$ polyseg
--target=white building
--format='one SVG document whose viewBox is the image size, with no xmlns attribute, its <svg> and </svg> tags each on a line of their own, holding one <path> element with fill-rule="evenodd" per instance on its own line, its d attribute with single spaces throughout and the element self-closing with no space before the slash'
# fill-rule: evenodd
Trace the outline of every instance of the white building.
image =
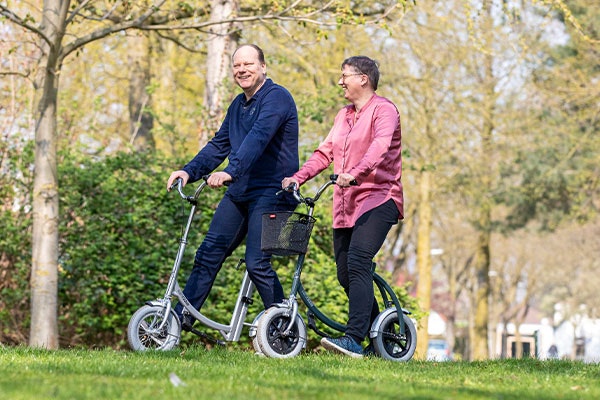
<svg viewBox="0 0 600 400">
<path fill-rule="evenodd" d="M 563 305 L 557 304 L 555 308 L 555 314 L 552 323 L 548 318 L 544 318 L 537 324 L 528 323 L 518 326 L 518 334 L 514 324 L 498 324 L 492 346 L 493 354 L 497 358 L 516 357 L 516 342 L 519 336 L 523 347 L 523 356 L 534 356 L 541 359 L 549 359 L 553 358 L 581 360 L 585 362 L 596 363 L 600 362 L 600 319 L 590 318 L 587 314 L 585 306 L 581 306 L 577 312 L 567 319 Z"/>
</svg>

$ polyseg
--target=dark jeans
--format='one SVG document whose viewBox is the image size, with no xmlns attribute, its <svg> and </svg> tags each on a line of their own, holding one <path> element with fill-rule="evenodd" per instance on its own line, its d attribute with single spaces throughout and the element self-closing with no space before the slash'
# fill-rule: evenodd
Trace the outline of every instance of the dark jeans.
<svg viewBox="0 0 600 400">
<path fill-rule="evenodd" d="M 368 334 L 371 323 L 379 313 L 379 308 L 375 299 L 372 272 L 373 259 L 382 246 L 391 227 L 398 222 L 399 211 L 392 199 L 385 203 L 367 212 L 360 217 L 353 228 L 342 228 L 334 229 L 333 236 L 338 281 L 344 289 L 349 299 L 349 317 L 345 334 L 353 338 L 357 343 L 361 343 Z"/>
<path fill-rule="evenodd" d="M 246 249 L 245 256 L 246 268 L 263 302 L 265 308 L 282 301 L 284 295 L 283 289 L 276 273 L 271 266 L 271 255 L 261 251 L 262 213 L 276 211 L 293 210 L 296 206 L 279 198 L 274 192 L 248 201 L 240 202 L 234 201 L 225 195 L 219 204 L 215 212 L 208 231 L 196 254 L 193 268 L 183 291 L 185 296 L 196 309 L 200 309 L 208 296 L 216 277 L 225 259 L 246 239 Z M 175 308 L 175 312 L 181 317 L 183 305 L 179 302 Z"/>
</svg>

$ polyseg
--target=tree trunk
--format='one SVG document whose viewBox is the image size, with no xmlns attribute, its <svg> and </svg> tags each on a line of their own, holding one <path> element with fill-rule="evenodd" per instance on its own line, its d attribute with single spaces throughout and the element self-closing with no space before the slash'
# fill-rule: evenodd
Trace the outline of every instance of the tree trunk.
<svg viewBox="0 0 600 400">
<path fill-rule="evenodd" d="M 430 313 L 431 301 L 431 247 L 430 240 L 432 220 L 432 213 L 430 197 L 431 189 L 431 172 L 424 170 L 421 174 L 418 216 L 419 222 L 417 236 L 417 258 L 418 278 L 417 293 L 420 309 Z M 416 353 L 418 357 L 425 358 L 428 346 L 428 318 L 423 318 L 419 324 Z"/>
<path fill-rule="evenodd" d="M 204 145 L 212 134 L 218 129 L 224 116 L 223 104 L 226 85 L 226 79 L 229 73 L 231 64 L 230 57 L 237 46 L 239 35 L 233 32 L 233 23 L 213 25 L 210 29 L 207 42 L 206 77 L 204 102 L 207 113 L 204 119 L 204 127 L 201 131 L 200 146 Z M 238 8 L 237 0 L 211 0 L 211 9 L 210 22 L 217 22 L 231 18 Z"/>
<path fill-rule="evenodd" d="M 474 322 L 471 351 L 471 360 L 481 360 L 489 358 L 490 352 L 489 335 L 489 326 L 490 278 L 490 253 L 492 214 L 492 201 L 490 197 L 492 191 L 492 181 L 494 167 L 493 146 L 495 107 L 497 96 L 495 92 L 496 82 L 493 69 L 493 53 L 485 53 L 483 57 L 482 80 L 484 101 L 483 110 L 483 121 L 481 131 L 481 148 L 480 152 L 483 163 L 480 167 L 481 172 L 480 183 L 482 196 L 479 200 L 479 215 L 477 223 L 478 237 L 475 259 L 475 266 L 476 276 Z M 487 12 L 483 25 L 485 32 L 493 32 L 493 6 L 491 1 L 485 1 L 483 7 Z M 487 48 L 492 48 L 493 38 L 486 35 Z"/>
<path fill-rule="evenodd" d="M 446 339 L 453 352 L 456 346 L 456 316 L 458 292 L 456 271 L 454 266 L 449 266 L 450 270 L 448 276 L 449 280 L 448 281 L 449 288 L 448 290 L 450 303 L 447 318 Z"/>
<path fill-rule="evenodd" d="M 489 248 L 490 244 L 490 235 L 489 231 L 483 230 L 478 233 L 478 242 L 475 259 L 475 268 L 477 276 L 477 283 L 475 288 L 474 313 L 472 334 L 471 341 L 471 360 L 483 360 L 489 358 L 488 341 L 488 333 L 489 299 L 490 293 L 489 276 L 490 254 Z M 480 223 L 489 225 L 490 214 L 484 212 L 481 217 Z"/>
<path fill-rule="evenodd" d="M 153 150 L 155 147 L 154 139 L 152 130 L 153 126 L 153 117 L 151 113 L 145 110 L 151 105 L 151 94 L 147 89 L 151 82 L 151 76 L 150 69 L 151 51 L 148 38 L 144 32 L 134 32 L 128 39 L 128 62 L 130 71 L 129 90 L 130 141 L 135 150 Z"/>
<path fill-rule="evenodd" d="M 33 200 L 32 270 L 30 279 L 31 289 L 31 323 L 29 345 L 33 347 L 42 347 L 52 349 L 58 348 L 58 323 L 57 319 L 58 307 L 57 293 L 58 287 L 58 235 L 59 205 L 56 148 L 57 144 L 56 133 L 57 96 L 61 63 L 59 56 L 64 30 L 66 14 L 70 1 L 54 0 L 45 0 L 41 29 L 50 42 L 41 41 L 40 48 L 43 54 L 40 59 L 43 67 L 36 79 L 36 91 L 41 89 L 42 93 L 37 105 L 37 122 L 35 136 L 35 160 Z"/>
</svg>

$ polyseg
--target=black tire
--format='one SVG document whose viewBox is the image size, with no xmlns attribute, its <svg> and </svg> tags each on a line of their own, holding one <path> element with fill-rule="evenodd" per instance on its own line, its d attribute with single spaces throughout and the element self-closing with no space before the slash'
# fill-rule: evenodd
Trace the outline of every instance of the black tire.
<svg viewBox="0 0 600 400">
<path fill-rule="evenodd" d="M 259 320 L 257 325 L 256 340 L 261 352 L 267 357 L 278 358 L 289 358 L 297 356 L 305 346 L 307 337 L 307 333 L 305 324 L 301 317 L 297 315 L 295 323 L 289 335 L 284 335 L 290 322 L 289 311 L 285 308 L 272 307 L 267 309 Z"/>
<path fill-rule="evenodd" d="M 161 306 L 153 306 L 145 305 L 136 311 L 131 318 L 128 325 L 127 333 L 129 346 L 135 351 L 156 350 L 170 350 L 174 348 L 178 345 L 181 334 L 181 328 L 180 321 L 172 311 L 164 325 L 160 330 L 156 330 L 161 324 L 164 318 L 164 308 Z"/>
<path fill-rule="evenodd" d="M 382 358 L 392 361 L 409 361 L 413 356 L 416 350 L 417 338 L 416 329 L 414 323 L 407 315 L 403 314 L 403 318 L 405 334 L 404 336 L 400 335 L 400 326 L 396 310 L 387 315 L 381 322 L 379 331 L 376 337 L 372 338 L 375 350 Z"/>
</svg>

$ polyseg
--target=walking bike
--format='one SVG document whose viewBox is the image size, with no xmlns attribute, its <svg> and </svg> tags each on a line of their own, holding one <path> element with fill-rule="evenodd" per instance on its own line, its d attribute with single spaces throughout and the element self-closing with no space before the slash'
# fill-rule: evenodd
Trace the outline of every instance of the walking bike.
<svg viewBox="0 0 600 400">
<path fill-rule="evenodd" d="M 183 306 L 183 313 L 188 314 L 206 327 L 218 331 L 225 341 L 216 339 L 191 327 L 190 332 L 221 345 L 227 342 L 239 341 L 244 327 L 256 327 L 256 319 L 251 323 L 246 322 L 248 307 L 253 302 L 252 298 L 255 288 L 245 269 L 238 295 L 229 324 L 223 324 L 207 317 L 194 307 L 184 295 L 177 279 L 187 242 L 188 236 L 198 204 L 198 198 L 207 185 L 208 176 L 204 176 L 200 184 L 191 196 L 186 195 L 183 190 L 182 180 L 178 179 L 171 189 L 176 188 L 181 198 L 191 205 L 189 216 L 181 237 L 175 261 L 172 269 L 164 296 L 158 299 L 147 302 L 132 315 L 129 322 L 127 331 L 128 343 L 133 350 L 140 351 L 151 349 L 160 350 L 170 350 L 178 345 L 181 337 L 182 325 L 172 307 L 172 301 L 175 296 Z M 240 260 L 237 265 L 238 270 L 244 264 L 244 260 Z"/>
<path fill-rule="evenodd" d="M 306 305 L 309 327 L 322 337 L 327 335 L 316 326 L 316 319 L 338 332 L 344 332 L 346 327 L 325 315 L 312 301 L 301 283 L 301 276 L 310 236 L 316 220 L 313 216 L 316 203 L 326 189 L 336 183 L 337 175 L 331 175 L 329 180 L 320 187 L 314 197 L 302 197 L 298 189 L 292 186 L 283 190 L 292 191 L 297 201 L 307 206 L 307 213 L 289 212 L 277 212 L 264 214 L 261 241 L 262 249 L 273 254 L 283 256 L 298 255 L 289 296 L 282 303 L 272 306 L 259 315 L 257 325 L 250 328 L 250 335 L 253 339 L 253 345 L 256 351 L 270 357 L 279 358 L 287 358 L 297 356 L 306 345 L 307 337 L 306 326 L 298 311 L 298 297 Z M 376 271 L 373 263 L 373 279 L 385 308 L 372 323 L 369 334 L 376 354 L 387 360 L 396 361 L 408 361 L 413 357 L 416 347 L 416 329 L 409 311 L 402 308 L 396 295 L 390 286 Z"/>
</svg>

